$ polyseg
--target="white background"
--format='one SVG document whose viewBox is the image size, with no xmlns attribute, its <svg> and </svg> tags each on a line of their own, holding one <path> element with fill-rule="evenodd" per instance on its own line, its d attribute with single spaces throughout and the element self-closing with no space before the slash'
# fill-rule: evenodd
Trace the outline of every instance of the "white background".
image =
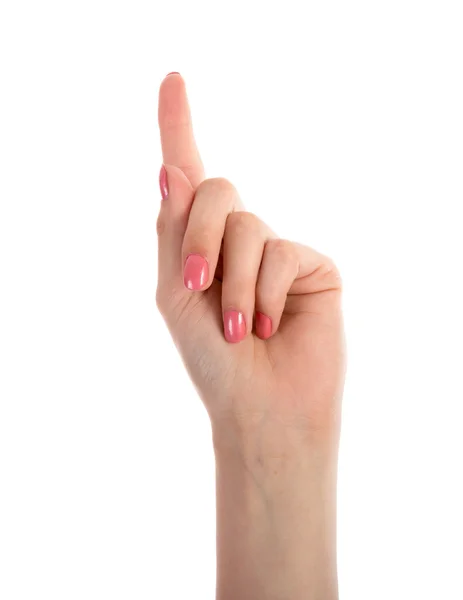
<svg viewBox="0 0 463 600">
<path fill-rule="evenodd" d="M 160 199 L 157 179 L 161 160 L 157 127 L 157 88 L 165 73 L 180 70 L 187 82 L 197 136 L 208 174 L 233 180 L 248 207 L 284 236 L 301 241 L 333 256 L 343 273 L 349 357 L 339 475 L 339 570 L 341 598 L 350 600 L 463 598 L 462 564 L 462 332 L 463 70 L 461 3 L 447 1 L 205 2 L 82 0 L 78 2 L 2 0 L 0 11 L 0 593 L 2 599 L 213 599 L 215 582 L 214 466 L 207 416 L 188 380 L 155 307 L 156 263 L 155 223 Z"/>
</svg>

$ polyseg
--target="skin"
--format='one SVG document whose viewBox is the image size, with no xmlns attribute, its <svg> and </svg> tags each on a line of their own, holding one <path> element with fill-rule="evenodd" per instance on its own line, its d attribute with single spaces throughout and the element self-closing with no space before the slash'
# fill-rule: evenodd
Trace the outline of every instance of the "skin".
<svg viewBox="0 0 463 600">
<path fill-rule="evenodd" d="M 162 202 L 157 224 L 159 252 L 157 303 L 193 382 L 210 416 L 216 461 L 217 483 L 217 600 L 331 600 L 338 597 L 336 567 L 336 476 L 345 358 L 341 303 L 341 278 L 333 261 L 310 247 L 280 239 L 256 216 L 245 211 L 235 187 L 224 178 L 207 179 L 194 138 L 184 81 L 179 74 L 170 74 L 162 81 L 159 97 L 159 123 L 163 156 L 161 175 Z M 209 272 L 197 273 L 203 259 L 195 257 L 197 290 L 188 289 L 188 256 L 206 258 Z M 242 331 L 235 327 L 230 340 L 229 310 L 241 313 Z"/>
</svg>

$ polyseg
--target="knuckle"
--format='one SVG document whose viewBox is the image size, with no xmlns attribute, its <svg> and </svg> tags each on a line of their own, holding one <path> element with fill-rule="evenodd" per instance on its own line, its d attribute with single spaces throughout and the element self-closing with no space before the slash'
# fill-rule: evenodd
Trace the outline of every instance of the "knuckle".
<svg viewBox="0 0 463 600">
<path fill-rule="evenodd" d="M 229 214 L 226 226 L 227 231 L 232 231 L 234 235 L 242 235 L 248 232 L 259 232 L 261 228 L 261 223 L 259 218 L 252 213 L 244 211 L 237 211 Z"/>
<path fill-rule="evenodd" d="M 267 312 L 273 310 L 277 310 L 281 306 L 282 302 L 282 292 L 278 286 L 272 285 L 268 286 L 264 289 L 258 284 L 256 292 L 256 296 L 260 305 L 265 308 L 266 308 Z"/>
<path fill-rule="evenodd" d="M 268 240 L 266 250 L 270 255 L 272 261 L 278 262 L 279 265 L 287 266 L 295 264 L 297 261 L 297 252 L 293 245 L 290 241 L 283 239 Z"/>
<path fill-rule="evenodd" d="M 320 271 L 320 277 L 328 284 L 332 287 L 336 289 L 342 289 L 342 278 L 339 270 L 335 262 L 330 257 L 325 257 L 324 261 L 323 266 Z"/>
<path fill-rule="evenodd" d="M 205 180 L 201 182 L 197 189 L 196 194 L 203 193 L 218 195 L 228 198 L 232 198 L 236 196 L 237 192 L 233 184 L 225 178 L 218 177 L 216 178 L 210 178 Z"/>
</svg>

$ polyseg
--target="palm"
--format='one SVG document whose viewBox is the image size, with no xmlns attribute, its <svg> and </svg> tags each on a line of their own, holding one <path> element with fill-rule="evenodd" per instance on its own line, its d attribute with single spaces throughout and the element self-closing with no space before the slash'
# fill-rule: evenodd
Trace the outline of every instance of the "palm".
<svg viewBox="0 0 463 600">
<path fill-rule="evenodd" d="M 251 414 L 255 416 L 271 412 L 285 418 L 286 422 L 303 423 L 321 416 L 330 418 L 341 392 L 344 363 L 342 318 L 339 309 L 339 292 L 331 290 L 325 293 L 325 297 L 306 295 L 288 298 L 288 305 L 292 311 L 299 307 L 299 312 L 291 312 L 283 315 L 278 333 L 267 340 L 261 340 L 255 335 L 250 335 L 238 345 L 229 345 L 221 334 L 221 303 L 222 289 L 221 282 L 216 280 L 209 290 L 199 296 L 189 298 L 189 304 L 179 310 L 183 313 L 175 318 L 176 325 L 172 332 L 190 375 L 200 393 L 209 413 L 213 416 L 242 415 Z"/>
</svg>

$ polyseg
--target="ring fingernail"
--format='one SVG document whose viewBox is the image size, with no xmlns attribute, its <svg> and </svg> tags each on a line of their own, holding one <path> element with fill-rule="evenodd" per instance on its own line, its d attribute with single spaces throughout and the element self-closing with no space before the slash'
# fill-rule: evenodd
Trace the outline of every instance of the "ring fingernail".
<svg viewBox="0 0 463 600">
<path fill-rule="evenodd" d="M 185 261 L 184 272 L 184 283 L 185 287 L 192 291 L 198 291 L 204 286 L 208 279 L 209 273 L 208 263 L 206 259 L 200 255 L 196 254 L 190 254 Z"/>
<path fill-rule="evenodd" d="M 256 331 L 260 338 L 266 339 L 271 336 L 272 332 L 272 322 L 270 318 L 266 315 L 260 312 L 256 312 Z"/>
<path fill-rule="evenodd" d="M 246 325 L 244 316 L 241 312 L 233 310 L 229 310 L 224 313 L 224 332 L 226 340 L 231 343 L 236 343 L 241 341 L 245 337 L 246 333 Z"/>
</svg>

